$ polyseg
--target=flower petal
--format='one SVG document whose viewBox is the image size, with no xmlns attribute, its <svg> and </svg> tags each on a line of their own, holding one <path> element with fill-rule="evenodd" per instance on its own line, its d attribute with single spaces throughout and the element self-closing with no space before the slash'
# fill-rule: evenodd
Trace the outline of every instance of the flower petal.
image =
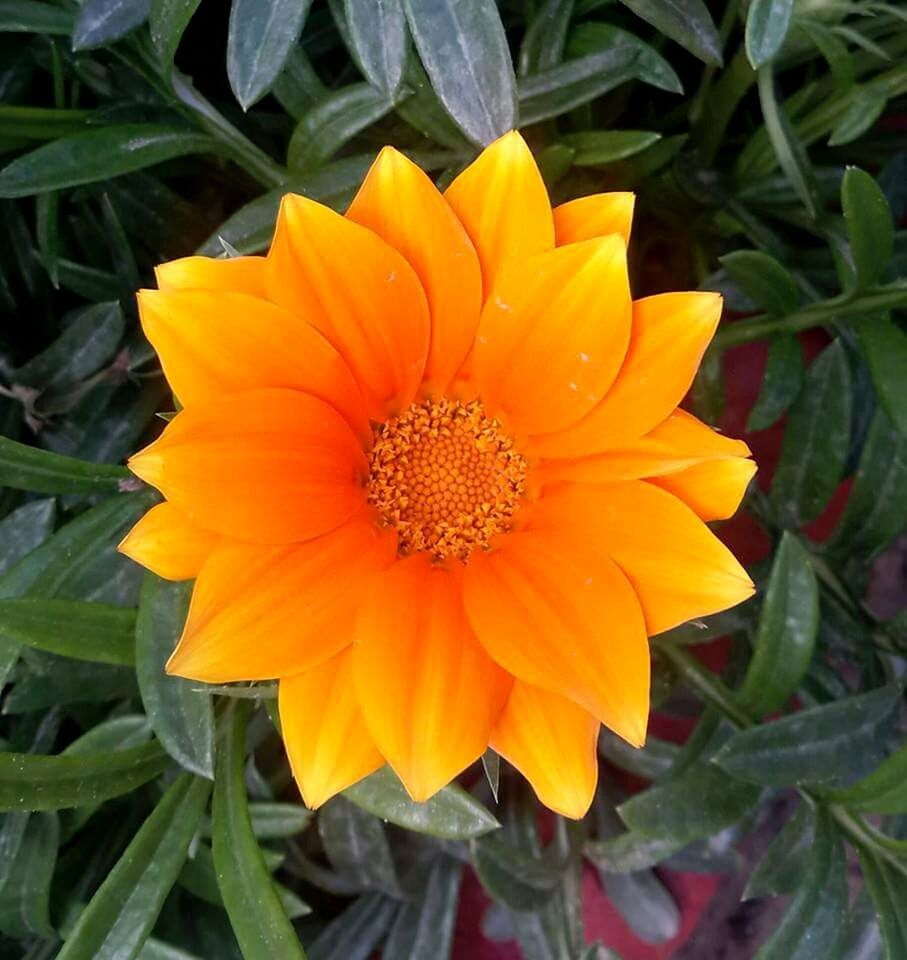
<svg viewBox="0 0 907 960">
<path fill-rule="evenodd" d="M 659 476 L 676 472 L 706 461 L 746 457 L 751 453 L 743 441 L 724 436 L 683 410 L 677 409 L 664 421 L 643 437 L 631 440 L 598 454 L 572 459 L 545 459 L 537 467 L 538 478 L 543 483 L 565 480 L 587 483 L 606 483 Z"/>
<path fill-rule="evenodd" d="M 702 520 L 707 521 L 727 519 L 736 512 L 757 469 L 756 463 L 751 459 L 735 458 L 707 461 L 686 468 L 678 472 L 651 478 L 649 482 L 674 495 L 691 507 Z"/>
<path fill-rule="evenodd" d="M 286 543 L 311 538 L 334 528 L 352 515 L 364 501 L 367 463 L 362 447 L 340 415 L 325 402 L 306 394 L 280 388 L 245 392 L 182 410 L 168 425 L 160 438 L 130 459 L 129 467 L 142 479 L 156 487 L 194 522 L 222 535 L 258 543 Z"/>
<path fill-rule="evenodd" d="M 557 246 L 615 233 L 622 236 L 626 244 L 629 244 L 635 200 L 633 192 L 610 192 L 582 197 L 556 206 L 553 211 L 556 242 Z"/>
<path fill-rule="evenodd" d="M 366 510 L 331 532 L 302 543 L 279 546 L 267 546 L 224 540 L 216 547 L 197 578 L 183 635 L 166 668 L 170 673 L 209 683 L 271 679 L 311 669 L 329 658 L 350 643 L 357 602 L 368 581 L 395 560 L 396 538 L 390 531 L 378 529 L 373 511 Z"/>
<path fill-rule="evenodd" d="M 190 522 L 181 511 L 168 501 L 152 507 L 135 525 L 118 546 L 119 551 L 159 576 L 171 580 L 184 580 L 196 577 L 202 566 L 219 540 L 218 536 Z"/>
<path fill-rule="evenodd" d="M 590 713 L 572 701 L 551 691 L 516 680 L 506 704 L 492 732 L 491 747 L 519 770 L 531 783 L 541 802 L 554 811 L 572 819 L 581 819 L 588 810 L 594 797 L 598 776 L 598 763 L 596 751 L 599 723 Z"/>
<path fill-rule="evenodd" d="M 642 613 L 632 588 L 615 563 L 583 538 L 542 529 L 502 536 L 497 547 L 486 553 L 474 553 L 465 571 L 464 596 L 467 614 L 477 636 L 493 658 L 517 678 L 567 696 L 635 746 L 645 740 L 650 676 L 649 653 Z"/>
<path fill-rule="evenodd" d="M 430 327 L 427 302 L 419 280 L 403 256 L 369 230 L 318 203 L 290 193 L 283 198 L 265 272 L 269 298 L 309 321 L 334 345 L 346 361 L 361 387 L 372 419 L 383 420 L 404 410 L 416 395 L 427 356 Z"/>
<path fill-rule="evenodd" d="M 555 431 L 575 422 L 599 402 L 613 382 L 626 352 L 631 326 L 631 307 L 624 242 L 619 236 L 613 235 L 566 246 L 504 267 L 482 313 L 474 353 L 475 379 L 485 406 L 519 435 Z"/>
<path fill-rule="evenodd" d="M 721 295 L 705 292 L 660 294 L 633 302 L 632 328 L 629 346 L 622 366 L 611 388 L 598 405 L 581 419 L 560 432 L 533 439 L 532 451 L 540 456 L 573 457 L 600 452 L 643 435 L 665 419 L 679 404 L 690 387 L 703 355 L 716 330 L 722 307 Z"/>
<path fill-rule="evenodd" d="M 431 319 L 431 336 L 424 378 L 433 392 L 443 393 L 469 351 L 475 336 L 482 299 L 481 272 L 475 250 L 462 225 L 435 186 L 423 171 L 402 154 L 390 147 L 385 147 L 378 156 L 346 214 L 348 218 L 373 231 L 404 256 L 416 272 L 426 293 Z"/>
<path fill-rule="evenodd" d="M 356 697 L 352 675 L 351 648 L 347 649 L 315 668 L 280 680 L 278 704 L 283 737 L 292 771 L 306 805 L 314 810 L 340 792 L 384 765 L 384 760 L 368 733 Z"/>
<path fill-rule="evenodd" d="M 156 267 L 155 274 L 159 289 L 166 290 L 189 288 L 241 293 L 260 298 L 266 297 L 264 272 L 266 259 L 259 256 L 243 256 L 218 259 L 200 256 L 191 256 L 167 262 Z"/>
<path fill-rule="evenodd" d="M 284 387 L 312 394 L 333 406 L 364 441 L 371 435 L 364 402 L 356 382 L 341 356 L 315 328 L 294 314 L 264 300 L 241 293 L 198 289 L 176 289 L 164 291 L 144 290 L 137 296 L 144 332 L 160 357 L 167 380 L 184 406 L 208 401 L 241 391 L 263 387 Z"/>
<path fill-rule="evenodd" d="M 353 659 L 355 680 L 359 699 L 370 734 L 417 803 L 428 799 L 480 756 L 487 746 L 489 734 L 509 691 L 511 680 L 490 658 L 476 640 L 463 611 L 460 573 L 433 565 L 429 556 L 422 552 L 397 563 L 374 581 L 359 610 Z"/>
<path fill-rule="evenodd" d="M 445 197 L 465 228 L 477 251 L 482 268 L 484 295 L 489 296 L 501 266 L 508 261 L 521 259 L 550 250 L 554 245 L 554 229 L 551 209 L 546 188 L 531 152 L 520 134 L 512 131 L 490 144 L 448 187 Z"/>
<path fill-rule="evenodd" d="M 708 615 L 736 605 L 754 594 L 753 583 L 738 561 L 688 506 L 672 495 L 646 482 L 637 481 L 596 486 L 572 484 L 546 494 L 534 505 L 529 527 L 557 531 L 567 530 L 590 541 L 619 565 L 639 597 L 649 635 L 656 634 L 696 617 Z"/>
</svg>

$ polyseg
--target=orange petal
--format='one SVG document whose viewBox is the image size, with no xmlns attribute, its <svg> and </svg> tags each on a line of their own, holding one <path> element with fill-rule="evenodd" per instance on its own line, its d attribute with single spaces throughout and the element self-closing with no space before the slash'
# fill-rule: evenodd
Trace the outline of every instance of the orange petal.
<svg viewBox="0 0 907 960">
<path fill-rule="evenodd" d="M 372 419 L 383 420 L 404 410 L 416 396 L 428 350 L 430 323 L 425 294 L 417 276 L 403 256 L 369 230 L 318 203 L 290 193 L 283 198 L 266 270 L 269 298 L 305 318 L 327 337 L 347 362 L 363 392 Z"/>
<path fill-rule="evenodd" d="M 139 477 L 154 486 L 186 514 L 191 521 L 223 535 L 257 543 L 287 543 L 314 537 L 338 526 L 358 509 L 365 499 L 363 484 L 368 465 L 361 446 L 340 414 L 323 401 L 309 395 L 282 389 L 250 391 L 184 409 L 170 422 L 160 438 L 130 459 L 129 466 Z"/>
<path fill-rule="evenodd" d="M 613 448 L 622 442 L 640 437 L 665 419 L 675 409 L 689 389 L 706 348 L 713 336 L 721 315 L 722 301 L 720 295 L 706 292 L 663 294 L 634 301 L 630 343 L 621 369 L 608 393 L 586 416 L 560 432 L 533 439 L 532 451 L 541 456 L 564 457 L 582 456 Z"/>
<path fill-rule="evenodd" d="M 645 740 L 650 676 L 649 653 L 642 613 L 633 589 L 614 562 L 579 536 L 563 536 L 548 529 L 502 536 L 497 547 L 486 553 L 474 553 L 466 567 L 464 596 L 468 617 L 479 639 L 494 659 L 517 678 L 567 696 L 632 744 L 639 746 Z"/>
<path fill-rule="evenodd" d="M 283 737 L 292 771 L 306 805 L 314 809 L 383 765 L 385 761 L 367 732 L 356 697 L 352 674 L 351 652 L 349 648 L 317 667 L 280 680 L 278 704 Z"/>
<path fill-rule="evenodd" d="M 493 142 L 448 187 L 445 197 L 465 228 L 475 247 L 481 264 L 485 297 L 489 295 L 501 266 L 508 261 L 521 259 L 550 250 L 554 245 L 554 226 L 547 191 L 531 152 L 520 134 L 513 131 Z"/>
<path fill-rule="evenodd" d="M 616 376 L 627 348 L 631 324 L 631 307 L 624 242 L 620 237 L 613 235 L 563 247 L 504 268 L 482 313 L 474 353 L 476 382 L 486 406 L 521 435 L 558 430 L 576 421 L 599 403 Z"/>
<path fill-rule="evenodd" d="M 431 319 L 431 337 L 424 377 L 433 393 L 444 391 L 470 349 L 477 329 L 482 293 L 481 272 L 475 250 L 461 223 L 426 174 L 402 154 L 390 147 L 385 147 L 378 156 L 346 214 L 348 218 L 370 229 L 402 254 L 416 271 L 426 293 Z"/>
<path fill-rule="evenodd" d="M 159 576 L 171 580 L 181 580 L 195 578 L 220 538 L 208 531 L 191 523 L 180 510 L 170 503 L 165 502 L 152 507 L 136 524 L 117 547 L 119 551 Z"/>
<path fill-rule="evenodd" d="M 677 409 L 664 421 L 643 437 L 625 442 L 599 454 L 573 459 L 545 459 L 537 468 L 537 476 L 542 483 L 565 480 L 587 483 L 609 483 L 673 473 L 706 461 L 745 457 L 749 456 L 750 450 L 743 441 L 725 437 L 683 410 Z M 529 452 L 534 452 L 529 444 L 526 448 Z"/>
<path fill-rule="evenodd" d="M 317 330 L 298 316 L 264 300 L 235 292 L 195 289 L 177 289 L 165 291 L 143 290 L 137 295 L 144 332 L 159 355 L 168 382 L 184 405 L 207 402 L 236 392 L 263 387 L 284 387 L 310 393 L 332 405 L 364 441 L 371 435 L 363 398 L 351 373 L 341 356 Z"/>
<path fill-rule="evenodd" d="M 703 462 L 674 473 L 652 478 L 648 481 L 676 496 L 690 506 L 703 521 L 727 519 L 736 512 L 757 469 L 756 462 L 741 457 Z"/>
<path fill-rule="evenodd" d="M 635 198 L 633 192 L 611 192 L 582 197 L 556 206 L 553 211 L 556 242 L 557 246 L 615 233 L 622 236 L 626 244 L 629 244 Z"/>
<path fill-rule="evenodd" d="M 509 691 L 511 680 L 490 658 L 477 641 L 463 611 L 460 572 L 436 567 L 424 552 L 398 562 L 374 582 L 362 604 L 357 621 L 353 663 L 359 701 L 372 737 L 415 801 L 424 802 L 480 756 L 486 748 L 489 734 Z"/>
<path fill-rule="evenodd" d="M 496 724 L 491 737 L 491 747 L 519 770 L 530 782 L 542 803 L 554 811 L 572 819 L 581 819 L 591 806 L 597 784 L 598 766 L 596 751 L 599 723 L 592 715 L 574 702 L 548 690 L 516 680 L 505 707 Z"/>
<path fill-rule="evenodd" d="M 265 257 L 246 256 L 217 259 L 199 256 L 190 256 L 165 263 L 154 268 L 159 289 L 166 290 L 189 288 L 241 293 L 260 298 L 266 297 L 264 275 Z"/>
<path fill-rule="evenodd" d="M 546 494 L 534 505 L 529 526 L 545 530 L 568 531 L 588 539 L 610 556 L 627 576 L 641 602 L 649 635 L 656 634 L 686 621 L 730 608 L 754 594 L 753 582 L 731 553 L 690 508 L 672 495 L 643 481 L 596 486 L 574 484 Z"/>
<path fill-rule="evenodd" d="M 378 530 L 372 511 L 366 510 L 338 528 L 315 539 L 292 545 L 268 546 L 223 540 L 213 551 L 196 582 L 183 635 L 166 669 L 170 673 L 209 683 L 270 679 L 310 669 L 326 660 L 352 641 L 352 626 L 359 596 L 369 580 L 394 561 L 397 540 L 391 532 Z"/>
</svg>

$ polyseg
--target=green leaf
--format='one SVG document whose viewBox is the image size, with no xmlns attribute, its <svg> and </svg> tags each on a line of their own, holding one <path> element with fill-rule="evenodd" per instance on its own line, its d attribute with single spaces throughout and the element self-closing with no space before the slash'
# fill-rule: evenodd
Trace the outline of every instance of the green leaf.
<svg viewBox="0 0 907 960">
<path fill-rule="evenodd" d="M 907 745 L 904 745 L 895 753 L 889 757 L 875 770 L 857 783 L 845 788 L 828 788 L 822 791 L 823 799 L 858 811 L 883 814 L 907 814 Z"/>
<path fill-rule="evenodd" d="M 382 952 L 382 960 L 450 960 L 462 872 L 462 865 L 453 858 L 442 855 L 435 862 L 424 885 L 424 889 L 417 901 L 404 903 L 398 912 Z"/>
<path fill-rule="evenodd" d="M 857 277 L 858 288 L 867 288 L 878 282 L 882 277 L 892 256 L 894 241 L 894 224 L 886 198 L 876 182 L 869 174 L 856 167 L 848 167 L 841 182 L 841 201 L 849 242 Z"/>
<path fill-rule="evenodd" d="M 702 0 L 621 0 L 624 4 L 638 16 L 650 23 L 661 33 L 678 43 L 703 62 L 720 66 L 722 62 L 721 41 L 711 15 Z"/>
<path fill-rule="evenodd" d="M 742 898 L 747 899 L 788 895 L 795 891 L 804 874 L 804 865 L 814 844 L 816 823 L 814 813 L 807 803 L 801 802 L 794 813 L 772 840 L 750 877 Z"/>
<path fill-rule="evenodd" d="M 92 115 L 92 111 L 86 110 L 62 109 L 8 105 L 0 105 L 0 136 L 18 139 L 50 140 L 85 129 L 88 120 Z"/>
<path fill-rule="evenodd" d="M 575 166 L 592 166 L 608 164 L 634 155 L 648 148 L 661 139 L 661 134 L 652 131 L 634 130 L 610 130 L 606 131 L 587 131 L 563 135 L 562 142 L 575 152 L 572 161 Z"/>
<path fill-rule="evenodd" d="M 188 848 L 208 801 L 210 783 L 183 773 L 173 783 L 133 839 L 79 918 L 58 956 L 58 960 L 133 960 L 140 952 L 186 859 Z"/>
<path fill-rule="evenodd" d="M 770 64 L 759 68 L 757 78 L 758 92 L 767 134 L 780 166 L 796 192 L 811 218 L 815 219 L 818 212 L 816 197 L 815 178 L 804 146 L 792 128 L 776 97 L 774 76 Z"/>
<path fill-rule="evenodd" d="M 288 148 L 288 166 L 294 174 L 302 174 L 324 162 L 361 131 L 370 126 L 393 108 L 394 103 L 383 91 L 364 83 L 350 85 L 331 94 L 311 108 L 301 119 L 293 131 Z"/>
<path fill-rule="evenodd" d="M 562 61 L 571 18 L 574 10 L 574 0 L 546 0 L 540 4 L 528 24 L 520 47 L 519 60 L 519 75 L 523 77 L 558 65 Z"/>
<path fill-rule="evenodd" d="M 613 838 L 587 842 L 585 849 L 586 856 L 601 870 L 611 873 L 633 873 L 656 865 L 674 855 L 688 845 L 684 839 L 664 836 L 660 837 L 650 837 L 634 831 L 630 831 Z"/>
<path fill-rule="evenodd" d="M 731 774 L 760 784 L 776 786 L 825 781 L 850 773 L 856 764 L 862 763 L 878 749 L 880 730 L 891 714 L 901 695 L 901 688 L 894 683 L 872 691 L 804 710 L 776 721 L 735 733 L 716 754 L 714 762 Z"/>
<path fill-rule="evenodd" d="M 779 516 L 790 526 L 795 527 L 814 519 L 820 514 L 835 491 L 842 475 L 849 447 L 851 416 L 851 378 L 849 364 L 843 345 L 836 340 L 808 368 L 800 395 L 790 410 L 782 445 L 781 455 L 772 486 L 772 499 Z"/>
<path fill-rule="evenodd" d="M 258 840 L 277 839 L 285 839 L 296 835 L 308 827 L 314 815 L 312 811 L 298 804 L 260 801 L 249 803 L 249 811 L 253 832 Z"/>
<path fill-rule="evenodd" d="M 230 13 L 227 46 L 227 71 L 231 87 L 240 105 L 247 110 L 267 93 L 282 70 L 300 34 L 312 0 L 233 0 Z"/>
<path fill-rule="evenodd" d="M 865 884 L 873 903 L 884 943 L 886 960 L 898 960 L 907 955 L 907 918 L 904 911 L 904 904 L 907 900 L 907 880 L 902 873 L 896 870 L 873 852 L 862 846 L 857 846 L 857 852 Z"/>
<path fill-rule="evenodd" d="M 793 8 L 793 0 L 753 0 L 747 12 L 745 35 L 745 47 L 748 60 L 755 70 L 773 60 L 785 41 L 789 30 Z"/>
<path fill-rule="evenodd" d="M 801 391 L 804 374 L 803 350 L 798 338 L 790 333 L 775 337 L 769 342 L 767 360 L 758 398 L 751 410 L 747 420 L 746 428 L 748 432 L 755 432 L 772 426 L 788 409 Z"/>
<path fill-rule="evenodd" d="M 457 785 L 451 785 L 441 790 L 425 803 L 416 803 L 410 799 L 401 783 L 389 767 L 385 767 L 346 790 L 343 794 L 351 801 L 376 816 L 409 830 L 450 839 L 464 839 L 482 835 L 501 826 L 486 808 Z"/>
<path fill-rule="evenodd" d="M 245 960 L 305 960 L 305 956 L 272 881 L 260 848 L 252 830 L 244 781 L 245 741 L 247 704 L 238 700 L 226 720 L 223 740 L 217 746 L 215 783 L 212 820 L 213 854 L 221 895 Z"/>
<path fill-rule="evenodd" d="M 407 36 L 406 23 L 402 0 L 344 0 L 344 8 L 353 49 L 368 81 L 383 92 L 386 98 L 392 98 L 401 84 L 406 58 Z"/>
<path fill-rule="evenodd" d="M 11 753 L 0 754 L 0 811 L 17 810 L 54 810 L 96 803 L 127 793 L 156 777 L 168 767 L 170 760 L 156 741 L 138 747 L 106 753 L 68 756 L 52 756 Z"/>
<path fill-rule="evenodd" d="M 74 51 L 88 50 L 106 45 L 120 39 L 140 26 L 148 17 L 150 0 L 84 0 L 77 15 L 72 35 L 72 47 Z"/>
<path fill-rule="evenodd" d="M 770 255 L 754 250 L 740 250 L 719 258 L 730 276 L 743 290 L 747 297 L 774 316 L 782 317 L 795 311 L 799 305 L 800 295 L 795 278 L 780 262 Z"/>
<path fill-rule="evenodd" d="M 853 325 L 860 348 L 867 362 L 877 397 L 895 427 L 903 436 L 907 436 L 907 381 L 903 373 L 907 359 L 907 333 L 887 315 L 880 315 L 863 320 Z"/>
<path fill-rule="evenodd" d="M 644 746 L 640 748 L 632 747 L 624 740 L 603 727 L 599 734 L 598 751 L 603 757 L 621 769 L 653 781 L 667 773 L 675 762 L 679 749 L 676 745 L 649 735 Z"/>
<path fill-rule="evenodd" d="M 403 0 L 407 19 L 417 50 L 434 89 L 450 116 L 471 140 L 480 145 L 486 145 L 516 126 L 516 93 L 514 73 L 504 29 L 494 0 L 472 0 L 468 4 L 451 0 Z"/>
<path fill-rule="evenodd" d="M 381 821 L 343 797 L 333 798 L 319 810 L 318 829 L 328 860 L 339 874 L 360 889 L 375 889 L 386 893 L 399 895 L 399 887 L 389 844 Z"/>
<path fill-rule="evenodd" d="M 879 926 L 874 907 L 864 884 L 850 911 L 845 939 L 840 954 L 842 960 L 882 960 L 884 950 Z"/>
<path fill-rule="evenodd" d="M 191 590 L 191 583 L 171 583 L 148 572 L 143 583 L 135 635 L 136 672 L 143 704 L 156 735 L 169 754 L 184 768 L 208 779 L 213 778 L 214 730 L 213 708 L 210 694 L 197 683 L 165 674 L 165 666 L 180 636 L 187 612 Z"/>
<path fill-rule="evenodd" d="M 794 535 L 785 530 L 775 556 L 754 642 L 753 655 L 738 694 L 738 701 L 748 712 L 760 717 L 783 708 L 798 688 L 811 662 L 819 629 L 819 590 L 809 554 Z"/>
<path fill-rule="evenodd" d="M 170 68 L 181 39 L 189 23 L 199 6 L 201 0 L 151 0 L 149 23 L 152 42 L 161 61 L 166 68 Z"/>
<path fill-rule="evenodd" d="M 884 93 L 877 92 L 869 88 L 855 87 L 851 97 L 851 102 L 829 135 L 828 145 L 833 147 L 846 145 L 855 141 L 862 136 L 875 124 L 887 106 L 888 98 Z"/>
<path fill-rule="evenodd" d="M 0 484 L 19 489 L 48 493 L 88 493 L 117 492 L 121 487 L 122 482 L 131 476 L 125 468 L 119 466 L 87 462 L 25 445 L 9 438 L 0 436 Z"/>
<path fill-rule="evenodd" d="M 38 0 L 0 0 L 0 32 L 29 33 L 48 35 L 69 35 L 73 27 L 73 16 L 72 12 Z"/>
<path fill-rule="evenodd" d="M 53 528 L 56 504 L 52 497 L 27 503 L 8 514 L 0 523 L 0 578 L 12 566 L 47 539 Z"/>
<path fill-rule="evenodd" d="M 13 861 L 5 865 L 5 881 L 0 888 L 0 932 L 14 938 L 53 937 L 54 933 L 49 914 L 50 887 L 57 859 L 60 831 L 58 817 L 52 813 L 39 813 L 28 817 Z M 23 816 L 20 814 L 9 814 L 6 816 Z"/>
<path fill-rule="evenodd" d="M 135 611 L 104 604 L 54 599 L 24 597 L 0 600 L 0 636 L 22 645 L 75 659 L 130 666 L 135 662 L 133 633 L 135 624 Z"/>
<path fill-rule="evenodd" d="M 308 949 L 308 960 L 368 960 L 388 929 L 397 906 L 394 901 L 377 893 L 369 893 L 360 897 L 329 923 Z"/>
<path fill-rule="evenodd" d="M 814 840 L 807 865 L 788 909 L 774 933 L 756 954 L 756 960 L 814 960 L 819 957 L 835 957 L 837 948 L 843 936 L 848 900 L 848 887 L 843 847 L 827 812 L 822 809 L 818 811 Z"/>
<path fill-rule="evenodd" d="M 16 198 L 104 180 L 146 168 L 180 156 L 204 153 L 216 153 L 221 149 L 213 138 L 183 128 L 150 123 L 145 124 L 111 125 L 68 136 L 44 145 L 14 160 L 0 171 L 0 198 Z"/>
<path fill-rule="evenodd" d="M 496 833 L 470 841 L 473 868 L 485 888 L 492 897 L 513 910 L 530 911 L 540 909 L 550 898 L 563 877 L 564 864 L 556 862 L 550 855 L 533 856 L 530 850 L 510 844 Z"/>
<path fill-rule="evenodd" d="M 673 939 L 679 931 L 681 918 L 679 908 L 673 897 L 652 870 L 630 873 L 611 873 L 600 871 L 599 876 L 606 895 L 626 923 L 638 938 L 649 944 L 661 944 Z"/>
</svg>

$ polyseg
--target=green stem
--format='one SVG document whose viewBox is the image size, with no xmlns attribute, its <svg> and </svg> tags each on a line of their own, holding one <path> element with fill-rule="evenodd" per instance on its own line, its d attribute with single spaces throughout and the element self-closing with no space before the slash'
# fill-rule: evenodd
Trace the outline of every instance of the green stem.
<svg viewBox="0 0 907 960">
<path fill-rule="evenodd" d="M 774 317 L 764 314 L 735 323 L 720 330 L 716 336 L 713 344 L 718 350 L 758 340 L 776 333 L 794 333 L 814 327 L 831 323 L 837 320 L 907 306 L 907 280 L 899 280 L 889 284 L 859 293 L 846 293 L 834 298 L 812 304 L 784 317 Z"/>
<path fill-rule="evenodd" d="M 832 816 L 853 845 L 870 849 L 878 856 L 886 861 L 903 876 L 907 878 L 907 865 L 902 857 L 907 856 L 907 842 L 887 837 L 862 818 L 841 807 L 833 805 L 828 808 Z M 807 791 L 801 790 L 801 794 L 809 795 Z"/>
</svg>

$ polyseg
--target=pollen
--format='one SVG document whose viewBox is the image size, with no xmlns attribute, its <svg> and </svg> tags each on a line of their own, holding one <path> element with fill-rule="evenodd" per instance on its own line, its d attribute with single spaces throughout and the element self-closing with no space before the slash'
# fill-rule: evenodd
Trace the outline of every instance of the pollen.
<svg viewBox="0 0 907 960">
<path fill-rule="evenodd" d="M 479 401 L 466 403 L 444 398 L 436 401 L 413 404 L 403 414 L 380 427 L 369 458 L 368 499 L 398 533 L 401 554 L 428 551 L 438 559 L 451 557 L 465 562 L 474 550 L 487 548 L 492 537 L 508 529 L 523 494 L 527 464 L 496 420 L 488 417 Z"/>
</svg>

